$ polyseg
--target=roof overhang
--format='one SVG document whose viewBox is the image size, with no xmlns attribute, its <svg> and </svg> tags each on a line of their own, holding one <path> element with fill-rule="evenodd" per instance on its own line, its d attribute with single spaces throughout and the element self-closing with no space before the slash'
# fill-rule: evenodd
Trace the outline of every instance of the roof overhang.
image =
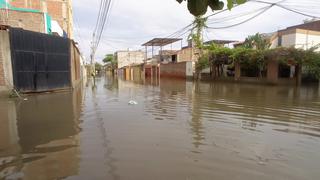
<svg viewBox="0 0 320 180">
<path fill-rule="evenodd" d="M 239 41 L 231 40 L 211 40 L 204 43 L 205 44 L 213 44 L 211 43 L 218 44 L 228 44 L 237 42 Z"/>
<path fill-rule="evenodd" d="M 143 44 L 142 46 L 163 46 L 174 43 L 175 42 L 182 40 L 181 38 L 155 38 Z"/>
</svg>

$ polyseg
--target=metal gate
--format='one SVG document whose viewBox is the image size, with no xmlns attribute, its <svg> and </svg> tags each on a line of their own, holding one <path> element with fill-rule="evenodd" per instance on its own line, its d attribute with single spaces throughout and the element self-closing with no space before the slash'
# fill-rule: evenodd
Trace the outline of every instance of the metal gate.
<svg viewBox="0 0 320 180">
<path fill-rule="evenodd" d="M 70 58 L 70 41 L 71 40 L 59 37 L 25 30 L 17 28 L 10 28 L 10 37 L 12 61 L 14 84 L 15 88 L 21 92 L 34 92 L 49 91 L 59 89 L 63 89 L 71 87 Z"/>
</svg>

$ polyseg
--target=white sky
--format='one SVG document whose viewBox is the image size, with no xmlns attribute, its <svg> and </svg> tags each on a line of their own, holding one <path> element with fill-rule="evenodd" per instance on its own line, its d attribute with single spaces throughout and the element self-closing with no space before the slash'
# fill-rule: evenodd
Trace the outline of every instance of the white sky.
<svg viewBox="0 0 320 180">
<path fill-rule="evenodd" d="M 96 55 L 98 62 L 103 58 L 105 54 L 112 53 L 118 50 L 124 50 L 129 48 L 133 50 L 142 49 L 141 44 L 155 37 L 165 37 L 179 30 L 192 22 L 193 16 L 188 12 L 186 2 L 182 3 L 181 5 L 174 0 L 113 0 L 113 3 L 109 19 Z M 204 33 L 204 40 L 215 39 L 238 40 L 243 40 L 248 36 L 258 32 L 263 33 L 273 32 L 290 26 L 302 23 L 307 17 L 290 12 L 277 7 L 273 7 L 256 18 L 244 24 L 232 28 L 215 30 L 209 30 Z M 75 40 L 79 42 L 81 51 L 88 59 L 90 52 L 90 43 L 98 12 L 100 0 L 74 0 L 73 3 Z M 246 13 L 252 12 L 257 9 L 267 6 L 268 5 L 253 2 L 249 2 L 231 10 L 210 18 L 209 26 L 214 27 L 221 27 L 237 23 L 249 18 L 255 14 L 243 15 Z M 314 16 L 320 17 L 320 0 L 284 0 L 282 4 L 289 7 Z M 280 0 L 263 0 L 271 2 L 280 2 Z M 235 18 L 224 20 L 220 18 L 231 17 Z M 208 15 L 213 13 L 208 8 Z"/>
</svg>

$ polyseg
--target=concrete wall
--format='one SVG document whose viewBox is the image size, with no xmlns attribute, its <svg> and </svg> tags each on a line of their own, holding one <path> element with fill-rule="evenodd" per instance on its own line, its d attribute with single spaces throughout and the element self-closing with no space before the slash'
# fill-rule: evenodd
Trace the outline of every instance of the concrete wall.
<svg viewBox="0 0 320 180">
<path fill-rule="evenodd" d="M 274 37 L 271 41 L 270 49 L 271 47 L 271 49 L 279 47 L 278 46 L 278 37 Z"/>
<path fill-rule="evenodd" d="M 75 45 L 73 41 L 71 41 L 70 46 L 70 60 L 71 74 L 71 78 L 72 86 L 73 88 L 77 86 L 77 85 L 81 80 L 81 68 L 80 57 L 80 53 L 78 49 Z"/>
<path fill-rule="evenodd" d="M 0 147 L 3 151 L 0 152 L 0 156 L 6 154 L 8 158 L 8 156 L 12 156 L 18 153 L 19 153 L 18 146 L 19 139 L 17 127 L 16 105 L 14 101 L 0 101 L 0 112 L 1 116 L 0 121 Z M 4 178 L 1 176 L 1 172 L 0 174 L 0 178 Z"/>
<path fill-rule="evenodd" d="M 45 18 L 44 13 L 24 12 L 20 11 L 8 10 L 7 12 L 3 9 L 0 9 L 0 12 L 1 16 L 5 14 L 5 17 L 0 18 L 0 24 L 15 27 L 23 28 L 23 29 L 37 32 L 46 33 L 45 22 Z"/>
<path fill-rule="evenodd" d="M 48 13 L 52 18 L 54 20 L 58 22 L 60 26 L 64 29 L 64 31 L 68 33 L 68 38 L 73 38 L 73 19 L 72 0 L 14 0 L 16 1 L 11 1 L 10 4 L 15 7 L 22 8 L 34 9 L 39 10 L 42 12 Z"/>
<path fill-rule="evenodd" d="M 193 77 L 194 63 L 192 62 L 180 62 L 178 63 L 161 64 L 160 67 L 160 76 L 163 77 L 167 77 L 184 78 L 191 78 Z"/>
<path fill-rule="evenodd" d="M 271 44 L 271 48 L 275 48 L 278 47 L 278 41 L 280 35 L 282 38 L 282 42 L 281 46 L 284 47 L 292 47 L 292 46 L 296 48 L 309 49 L 319 44 L 320 44 L 320 31 L 314 31 L 299 29 L 294 29 L 296 30 L 291 30 L 278 32 L 278 35 L 273 38 L 272 39 Z M 320 51 L 320 49 L 317 49 L 317 51 Z"/>
<path fill-rule="evenodd" d="M 119 51 L 115 53 L 116 60 L 118 61 L 118 69 L 120 69 L 126 66 L 128 66 L 134 64 L 142 64 L 144 62 L 145 58 L 145 53 L 141 51 Z"/>
<path fill-rule="evenodd" d="M 8 31 L 1 30 L 0 33 L 0 96 L 1 94 L 3 95 L 8 93 L 12 87 L 13 85 L 13 79 L 12 70 L 11 57 L 10 46 L 9 35 Z"/>
<path fill-rule="evenodd" d="M 286 34 L 288 35 L 283 35 L 282 38 L 282 42 L 281 46 L 284 47 L 290 47 L 295 45 L 296 43 L 296 34 Z"/>
<path fill-rule="evenodd" d="M 320 32 L 316 33 L 315 32 L 307 31 L 303 32 L 301 31 L 296 34 L 296 48 L 309 49 L 319 44 L 320 44 Z M 320 51 L 320 49 L 317 49 L 317 51 Z"/>
</svg>

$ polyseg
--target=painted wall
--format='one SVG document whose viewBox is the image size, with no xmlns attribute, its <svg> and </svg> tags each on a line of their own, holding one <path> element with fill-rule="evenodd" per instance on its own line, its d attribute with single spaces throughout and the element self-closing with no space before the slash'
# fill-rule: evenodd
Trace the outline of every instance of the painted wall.
<svg viewBox="0 0 320 180">
<path fill-rule="evenodd" d="M 283 35 L 282 38 L 282 42 L 281 46 L 284 47 L 288 47 L 295 46 L 296 42 L 296 34 L 290 34 L 286 35 Z"/>
<path fill-rule="evenodd" d="M 118 69 L 134 64 L 142 64 L 144 62 L 145 58 L 145 53 L 141 51 L 119 51 L 115 53 L 115 56 L 118 62 Z"/>
<path fill-rule="evenodd" d="M 306 34 L 298 33 L 296 35 L 296 46 L 295 46 L 296 48 L 309 49 L 319 44 L 320 44 L 320 32 L 319 35 L 304 33 Z M 320 49 L 316 50 L 319 51 L 320 51 Z"/>
<path fill-rule="evenodd" d="M 298 29 L 295 30 L 289 33 L 284 32 L 282 36 L 282 42 L 281 46 L 284 47 L 290 47 L 294 46 L 296 48 L 309 49 L 319 44 L 320 44 L 320 32 L 318 31 L 313 31 Z M 278 36 L 274 38 L 271 43 L 271 48 L 275 48 L 278 47 L 278 41 L 279 37 Z M 317 51 L 320 51 L 320 48 L 318 48 Z"/>
</svg>

